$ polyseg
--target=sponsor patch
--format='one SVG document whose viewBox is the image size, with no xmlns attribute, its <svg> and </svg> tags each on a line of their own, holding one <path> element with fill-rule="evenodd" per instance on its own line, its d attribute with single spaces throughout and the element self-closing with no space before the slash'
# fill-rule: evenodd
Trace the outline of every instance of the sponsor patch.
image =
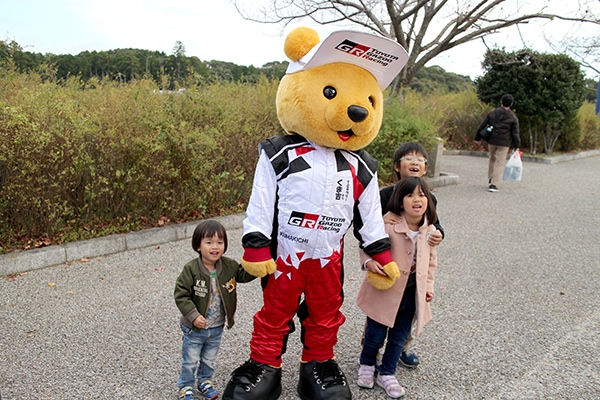
<svg viewBox="0 0 600 400">
<path fill-rule="evenodd" d="M 354 56 L 374 62 L 383 66 L 387 66 L 394 61 L 400 60 L 398 56 L 378 50 L 378 49 L 357 43 L 356 43 L 347 39 L 336 45 L 335 49 Z"/>
<path fill-rule="evenodd" d="M 348 180 L 340 179 L 336 182 L 335 197 L 336 201 L 347 201 L 350 195 L 350 185 Z"/>
<path fill-rule="evenodd" d="M 293 210 L 287 224 L 302 228 L 332 231 L 339 233 L 347 220 L 345 218 L 337 217 L 331 217 L 323 215 L 305 213 L 294 211 Z"/>
</svg>

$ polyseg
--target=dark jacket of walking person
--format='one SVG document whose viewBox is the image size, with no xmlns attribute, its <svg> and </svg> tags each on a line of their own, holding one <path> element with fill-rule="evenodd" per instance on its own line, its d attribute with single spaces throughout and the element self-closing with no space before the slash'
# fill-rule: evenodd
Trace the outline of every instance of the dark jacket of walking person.
<svg viewBox="0 0 600 400">
<path fill-rule="evenodd" d="M 502 176 L 511 142 L 516 152 L 520 146 L 519 122 L 517 117 L 511 109 L 514 101 L 513 95 L 508 94 L 504 94 L 501 100 L 501 106 L 491 111 L 485 118 L 477 129 L 474 140 L 474 144 L 479 148 L 482 138 L 480 132 L 487 126 L 493 126 L 490 137 L 486 140 L 488 143 L 489 156 L 488 173 L 488 188 L 490 192 L 495 192 L 499 191 L 497 186 Z"/>
</svg>

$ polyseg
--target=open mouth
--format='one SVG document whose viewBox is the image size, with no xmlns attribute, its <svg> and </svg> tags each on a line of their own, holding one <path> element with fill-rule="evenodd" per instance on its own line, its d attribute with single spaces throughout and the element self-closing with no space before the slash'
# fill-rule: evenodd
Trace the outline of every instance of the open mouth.
<svg viewBox="0 0 600 400">
<path fill-rule="evenodd" d="M 349 130 L 343 131 L 338 131 L 338 137 L 344 142 L 350 139 L 354 134 L 354 133 L 350 128 Z"/>
</svg>

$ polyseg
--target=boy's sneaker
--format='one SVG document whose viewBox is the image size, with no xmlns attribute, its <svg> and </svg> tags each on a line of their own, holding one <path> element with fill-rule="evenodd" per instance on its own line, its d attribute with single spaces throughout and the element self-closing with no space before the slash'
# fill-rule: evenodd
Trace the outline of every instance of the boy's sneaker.
<svg viewBox="0 0 600 400">
<path fill-rule="evenodd" d="M 211 400 L 217 399 L 219 395 L 218 391 L 214 389 L 212 381 L 208 380 L 198 384 L 198 389 L 200 393 L 204 396 L 204 398 Z"/>
<path fill-rule="evenodd" d="M 178 399 L 181 400 L 194 400 L 193 394 L 194 394 L 193 388 L 189 386 L 187 386 L 180 389 Z"/>
<path fill-rule="evenodd" d="M 400 358 L 400 363 L 404 366 L 408 368 L 415 368 L 420 364 L 420 360 L 418 356 L 413 352 L 410 350 L 406 350 L 408 351 L 402 351 Z"/>
<path fill-rule="evenodd" d="M 499 190 L 495 185 L 491 184 L 489 186 L 489 192 L 498 192 Z"/>
</svg>

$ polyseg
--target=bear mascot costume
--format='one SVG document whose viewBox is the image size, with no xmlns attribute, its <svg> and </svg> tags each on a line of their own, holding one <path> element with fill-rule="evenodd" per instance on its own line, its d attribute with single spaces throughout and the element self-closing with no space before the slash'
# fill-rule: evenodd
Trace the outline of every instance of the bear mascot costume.
<svg viewBox="0 0 600 400">
<path fill-rule="evenodd" d="M 389 239 L 384 229 L 376 170 L 377 162 L 363 149 L 376 137 L 382 122 L 384 104 L 382 92 L 400 72 L 407 60 L 407 52 L 394 41 L 370 34 L 348 31 L 334 32 L 321 43 L 316 31 L 310 28 L 297 28 L 287 35 L 284 50 L 291 62 L 278 88 L 276 102 L 278 119 L 287 134 L 269 138 L 259 144 L 259 156 L 243 229 L 243 248 L 242 266 L 253 275 L 263 277 L 263 307 L 255 314 L 249 360 L 234 371 L 223 394 L 223 399 L 248 400 L 275 400 L 281 396 L 281 367 L 288 336 L 294 329 L 293 318 L 297 312 L 301 325 L 302 353 L 297 391 L 303 400 L 345 400 L 352 398 L 347 379 L 335 360 L 334 353 L 338 330 L 346 319 L 340 310 L 343 299 L 343 240 L 351 225 L 362 249 L 383 266 L 387 276 L 368 274 L 373 285 L 382 290 L 389 288 L 398 276 L 398 268 L 391 258 Z"/>
</svg>

